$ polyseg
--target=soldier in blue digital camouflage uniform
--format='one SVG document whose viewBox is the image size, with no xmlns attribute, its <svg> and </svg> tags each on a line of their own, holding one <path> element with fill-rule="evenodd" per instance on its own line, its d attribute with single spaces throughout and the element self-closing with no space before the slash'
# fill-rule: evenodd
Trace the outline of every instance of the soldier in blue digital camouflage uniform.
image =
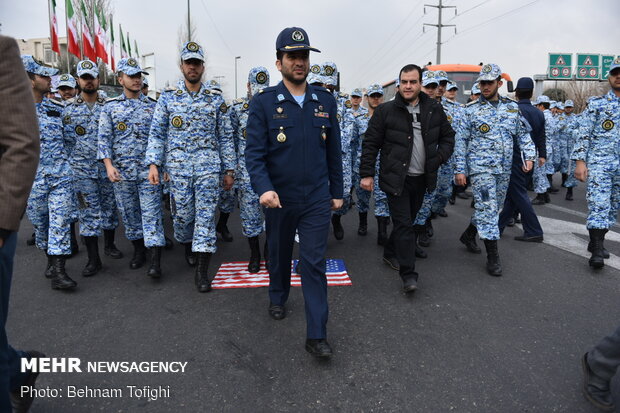
<svg viewBox="0 0 620 413">
<path fill-rule="evenodd" d="M 115 98 L 107 100 L 101 112 L 98 135 L 98 159 L 103 160 L 108 177 L 113 185 L 117 205 L 125 227 L 126 236 L 134 246 L 134 253 L 130 263 L 130 269 L 137 269 L 142 267 L 146 260 L 146 252 L 145 247 L 151 249 L 151 260 L 147 275 L 153 278 L 159 278 L 161 274 L 160 260 L 161 256 L 161 249 L 165 244 L 161 209 L 162 189 L 161 185 L 151 185 L 148 180 L 149 170 L 145 161 L 145 155 L 151 122 L 155 106 L 154 100 L 142 94 L 142 70 L 134 58 L 123 58 L 117 64 L 118 79 L 123 87 L 123 94 Z"/>
<path fill-rule="evenodd" d="M 532 169 L 535 156 L 535 148 L 529 133 L 530 127 L 522 116 L 516 102 L 500 95 L 498 91 L 501 84 L 501 70 L 496 64 L 487 64 L 482 67 L 478 80 L 482 96 L 476 101 L 466 105 L 461 121 L 457 123 L 455 159 L 455 180 L 458 185 L 465 185 L 467 174 L 470 178 L 474 194 L 475 210 L 471 222 L 460 239 L 471 252 L 481 253 L 475 241 L 476 233 L 483 239 L 487 252 L 487 272 L 494 276 L 500 276 L 502 272 L 499 256 L 497 242 L 500 236 L 498 225 L 499 212 L 504 203 L 512 166 L 514 139 L 519 144 L 524 160 L 523 170 L 527 172 Z"/>
<path fill-rule="evenodd" d="M 243 235 L 248 238 L 251 253 L 247 272 L 256 273 L 260 272 L 260 263 L 261 257 L 259 236 L 263 231 L 263 219 L 259 202 L 259 198 L 252 188 L 245 162 L 246 132 L 250 101 L 256 95 L 263 89 L 269 86 L 269 72 L 265 67 L 259 66 L 251 69 L 248 76 L 248 89 L 247 98 L 241 98 L 234 100 L 231 109 L 231 119 L 238 161 L 235 173 L 235 185 L 239 191 L 240 213 Z M 267 263 L 268 260 L 267 241 L 265 244 L 264 256 Z"/>
<path fill-rule="evenodd" d="M 220 234 L 224 242 L 233 242 L 233 237 L 228 228 L 227 223 L 230 215 L 233 211 L 237 200 L 237 188 L 235 184 L 229 189 L 227 190 L 223 188 L 220 191 L 218 207 L 220 214 L 216 226 L 216 233 Z M 222 91 L 220 83 L 217 80 L 214 79 L 207 81 L 206 86 L 213 92 L 211 93 L 222 95 Z M 225 171 L 222 171 L 222 178 L 225 173 Z M 235 135 L 235 148 L 237 143 Z M 230 105 L 227 106 L 230 110 Z M 228 113 L 232 116 L 231 112 Z"/>
<path fill-rule="evenodd" d="M 605 258 L 604 243 L 605 234 L 611 226 L 615 224 L 620 203 L 620 58 L 616 58 L 610 67 L 608 78 L 611 89 L 606 95 L 590 100 L 587 107 L 582 116 L 582 122 L 577 141 L 574 147 L 571 158 L 576 161 L 575 172 L 575 177 L 582 182 L 587 182 L 587 191 L 586 196 L 589 212 L 586 225 L 590 235 L 590 242 L 588 249 L 592 254 L 588 264 L 597 269 L 603 267 Z"/>
<path fill-rule="evenodd" d="M 75 78 L 71 74 L 67 73 L 58 76 L 56 87 L 62 99 L 63 103 L 68 104 L 76 95 L 77 90 L 76 88 L 77 84 Z"/>
<path fill-rule="evenodd" d="M 68 148 L 69 157 L 74 179 L 74 187 L 79 215 L 80 233 L 84 238 L 88 254 L 88 261 L 81 275 L 88 276 L 94 275 L 102 268 L 98 250 L 98 237 L 105 233 L 105 254 L 117 259 L 122 257 L 122 253 L 114 246 L 114 235 L 118 222 L 115 199 L 112 184 L 108 178 L 103 164 L 97 160 L 98 130 L 100 114 L 106 100 L 98 94 L 99 84 L 99 72 L 95 63 L 89 60 L 83 60 L 77 64 L 77 73 L 82 93 L 67 105 L 63 114 L 64 136 L 69 141 Z"/>
<path fill-rule="evenodd" d="M 436 191 L 425 192 L 422 204 L 418 212 L 414 221 L 415 228 L 418 234 L 416 242 L 421 246 L 426 247 L 430 246 L 430 237 L 432 237 L 433 233 L 430 217 L 432 203 L 436 193 Z M 439 88 L 439 83 L 440 79 L 435 71 L 425 70 L 422 75 L 422 91 L 428 95 L 431 99 L 438 99 L 437 93 Z M 426 257 L 426 252 L 419 252 L 423 250 L 417 250 L 417 256 L 424 258 Z M 438 172 L 438 177 L 437 184 L 439 184 L 439 171 L 441 171 L 441 166 Z"/>
<path fill-rule="evenodd" d="M 538 109 L 542 111 L 545 118 L 545 146 L 547 151 L 546 158 L 539 158 L 544 160 L 535 164 L 533 175 L 533 185 L 534 191 L 537 195 L 532 201 L 532 205 L 543 205 L 550 202 L 549 192 L 550 186 L 550 182 L 548 178 L 549 164 L 553 158 L 553 135 L 555 132 L 555 123 L 549 109 L 551 102 L 548 96 L 544 95 L 540 95 L 533 103 Z"/>
<path fill-rule="evenodd" d="M 565 102 L 565 107 L 569 113 L 570 117 L 568 119 L 567 131 L 568 129 L 567 146 L 568 172 L 564 185 L 567 189 L 565 199 L 571 201 L 573 200 L 573 188 L 577 186 L 577 180 L 574 175 L 575 167 L 575 161 L 571 159 L 572 152 L 579 134 L 579 128 L 581 127 L 582 115 L 584 112 L 577 114 L 573 114 L 574 106 L 572 99 Z"/>
<path fill-rule="evenodd" d="M 186 247 L 186 259 L 190 266 L 196 265 L 195 283 L 199 292 L 211 291 L 211 284 L 207 273 L 211 256 L 216 250 L 215 216 L 221 187 L 228 191 L 233 185 L 236 165 L 234 142 L 228 107 L 220 94 L 214 94 L 201 80 L 205 69 L 203 48 L 194 42 L 187 42 L 182 49 L 180 66 L 184 79 L 179 81 L 176 88 L 164 91 L 158 100 L 149 137 L 146 162 L 150 167 L 149 180 L 153 183 L 159 183 L 159 167 L 164 166 L 170 177 L 171 200 L 175 239 Z M 224 171 L 223 183 L 220 175 Z"/>
<path fill-rule="evenodd" d="M 75 206 L 74 202 L 71 170 L 68 160 L 62 126 L 63 103 L 45 97 L 51 86 L 51 76 L 56 74 L 57 70 L 43 65 L 29 55 L 22 55 L 22 61 L 26 71 L 32 82 L 32 88 L 39 123 L 40 141 L 40 158 L 34 181 L 27 205 L 27 214 L 35 229 L 35 238 L 37 247 L 45 251 L 48 258 L 46 277 L 51 278 L 52 289 L 74 289 L 77 284 L 65 272 L 65 257 L 71 253 L 70 238 L 70 224 Z"/>
<path fill-rule="evenodd" d="M 367 235 L 367 215 L 369 208 L 369 204 L 371 193 L 374 197 L 374 214 L 376 218 L 378 227 L 377 243 L 382 246 L 386 244 L 388 239 L 387 230 L 387 226 L 389 225 L 390 217 L 386 194 L 380 189 L 378 183 L 380 155 L 377 156 L 376 169 L 374 188 L 372 192 L 364 190 L 360 186 L 360 181 L 359 170 L 363 138 L 375 109 L 383 102 L 384 93 L 383 88 L 380 84 L 376 83 L 369 85 L 366 92 L 368 108 L 366 113 L 359 113 L 355 116 L 352 131 L 352 140 L 358 143 L 354 151 L 353 180 L 355 184 L 357 199 L 357 208 L 359 212 L 359 220 L 358 235 Z"/>
<path fill-rule="evenodd" d="M 323 76 L 325 87 L 331 92 L 337 101 L 338 109 L 338 119 L 340 128 L 344 186 L 344 203 L 341 209 L 334 211 L 332 218 L 332 224 L 334 233 L 334 237 L 338 240 L 342 240 L 344 236 L 344 229 L 341 223 L 341 217 L 346 214 L 351 207 L 352 201 L 351 197 L 352 181 L 352 147 L 351 128 L 354 121 L 354 117 L 352 109 L 352 103 L 348 94 L 336 90 L 339 80 L 337 67 L 334 62 L 324 62 L 321 66 L 321 76 Z"/>
</svg>

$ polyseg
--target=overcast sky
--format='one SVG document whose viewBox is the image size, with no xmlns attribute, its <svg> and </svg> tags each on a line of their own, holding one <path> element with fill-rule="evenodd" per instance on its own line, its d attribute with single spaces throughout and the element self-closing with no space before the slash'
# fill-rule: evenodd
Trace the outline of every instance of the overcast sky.
<svg viewBox="0 0 620 413">
<path fill-rule="evenodd" d="M 334 61 L 341 73 L 342 88 L 347 92 L 356 87 L 365 87 L 374 82 L 383 83 L 396 77 L 400 68 L 407 63 L 423 64 L 436 61 L 436 27 L 427 27 L 423 33 L 422 23 L 437 24 L 437 9 L 427 7 L 424 15 L 424 3 L 436 4 L 439 0 L 385 0 L 381 1 L 321 0 L 299 3 L 288 0 L 247 1 L 243 0 L 190 0 L 192 21 L 197 25 L 196 39 L 207 52 L 207 78 L 223 75 L 222 84 L 226 97 L 234 97 L 234 56 L 241 56 L 238 65 L 238 95 L 244 94 L 248 71 L 252 66 L 263 65 L 270 70 L 272 86 L 282 78 L 275 68 L 275 39 L 282 28 L 289 26 L 300 26 L 307 30 L 312 45 L 323 53 L 311 53 L 311 62 Z M 457 6 L 458 15 L 451 9 L 444 9 L 444 24 L 457 24 L 457 35 L 452 27 L 443 28 L 442 63 L 464 63 L 495 62 L 514 79 L 547 72 L 548 52 L 620 54 L 620 47 L 617 43 L 620 0 L 444 0 L 444 5 Z M 178 31 L 187 21 L 186 0 L 111 0 L 117 29 L 119 22 L 137 42 L 142 55 L 153 51 L 156 57 L 157 87 L 161 89 L 167 80 L 173 83 L 179 78 L 178 63 Z M 20 38 L 49 37 L 47 0 L 0 0 L 0 19 L 2 34 Z M 60 35 L 65 35 L 64 0 L 56 0 Z"/>
</svg>

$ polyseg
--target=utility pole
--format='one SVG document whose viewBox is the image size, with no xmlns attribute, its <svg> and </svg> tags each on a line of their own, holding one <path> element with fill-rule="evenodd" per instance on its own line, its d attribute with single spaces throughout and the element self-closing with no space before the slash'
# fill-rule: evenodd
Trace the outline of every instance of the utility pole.
<svg viewBox="0 0 620 413">
<path fill-rule="evenodd" d="M 453 24 L 446 25 L 448 24 L 442 24 L 442 9 L 447 8 L 454 8 L 456 13 L 456 6 L 446 6 L 442 4 L 442 0 L 438 0 L 440 4 L 434 5 L 425 4 L 425 7 L 432 7 L 438 9 L 438 23 L 434 24 L 424 23 L 424 26 L 432 26 L 437 27 L 437 51 L 436 60 L 435 64 L 441 64 L 441 39 L 442 27 L 457 27 Z"/>
<path fill-rule="evenodd" d="M 187 41 L 190 42 L 191 40 L 191 35 L 190 16 L 190 0 L 187 0 L 187 28 L 188 32 L 187 37 Z"/>
<path fill-rule="evenodd" d="M 235 59 L 235 99 L 238 98 L 237 85 L 237 63 L 241 56 L 236 56 Z"/>
</svg>

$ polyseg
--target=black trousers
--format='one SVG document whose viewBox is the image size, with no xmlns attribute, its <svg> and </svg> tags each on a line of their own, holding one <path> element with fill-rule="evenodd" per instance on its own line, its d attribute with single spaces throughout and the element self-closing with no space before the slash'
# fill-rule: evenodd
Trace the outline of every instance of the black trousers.
<svg viewBox="0 0 620 413">
<path fill-rule="evenodd" d="M 388 241 L 384 249 L 384 256 L 388 258 L 395 258 L 399 262 L 400 270 L 399 272 L 402 279 L 407 280 L 412 278 L 417 281 L 418 275 L 415 271 L 415 245 L 417 237 L 413 223 L 422 204 L 426 188 L 425 178 L 423 174 L 420 176 L 407 176 L 402 194 L 398 196 L 387 194 L 388 204 L 393 224 L 393 228 Z"/>
<path fill-rule="evenodd" d="M 504 230 L 510 218 L 514 216 L 516 212 L 520 212 L 525 237 L 540 236 L 544 234 L 541 226 L 527 193 L 527 179 L 533 174 L 523 172 L 520 164 L 513 164 L 509 184 L 502 212 L 500 214 L 498 222 L 500 233 Z"/>
</svg>

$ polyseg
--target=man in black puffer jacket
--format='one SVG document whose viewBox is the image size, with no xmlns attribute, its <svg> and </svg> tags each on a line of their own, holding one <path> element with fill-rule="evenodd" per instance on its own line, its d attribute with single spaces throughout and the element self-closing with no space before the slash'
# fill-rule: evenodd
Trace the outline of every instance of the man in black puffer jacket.
<svg viewBox="0 0 620 413">
<path fill-rule="evenodd" d="M 416 235 L 414 229 L 413 222 L 422 202 L 425 191 L 435 190 L 438 167 L 450 158 L 454 147 L 454 132 L 440 103 L 420 91 L 422 70 L 418 65 L 408 64 L 400 70 L 398 92 L 393 100 L 380 105 L 374 112 L 363 140 L 360 169 L 361 187 L 366 190 L 372 190 L 377 154 L 381 151 L 379 178 L 379 186 L 387 195 L 390 212 L 394 225 L 390 238 L 384 250 L 384 261 L 393 268 L 398 268 L 405 292 L 416 291 L 418 275 L 415 271 L 415 255 Z"/>
</svg>

